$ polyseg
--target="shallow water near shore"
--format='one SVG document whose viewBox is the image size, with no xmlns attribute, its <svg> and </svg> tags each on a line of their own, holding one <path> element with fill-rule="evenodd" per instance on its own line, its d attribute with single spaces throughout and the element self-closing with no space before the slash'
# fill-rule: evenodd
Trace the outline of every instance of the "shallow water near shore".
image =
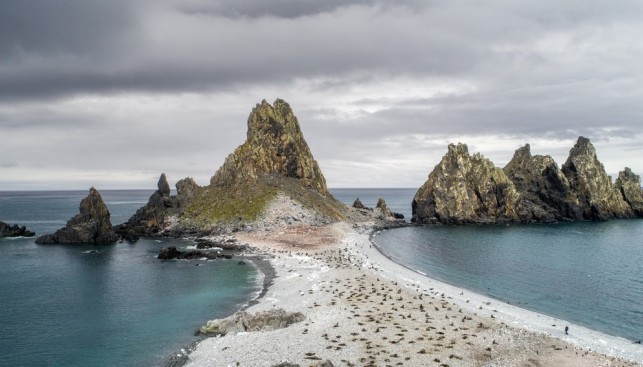
<svg viewBox="0 0 643 367">
<path fill-rule="evenodd" d="M 109 246 L 66 246 L 36 245 L 33 238 L 0 239 L 0 366 L 142 366 L 159 365 L 170 353 L 177 352 L 182 346 L 195 339 L 194 330 L 210 319 L 228 316 L 250 301 L 260 289 L 257 270 L 251 265 L 239 265 L 237 260 L 193 261 L 161 261 L 155 258 L 159 248 L 167 246 L 187 246 L 190 242 L 173 239 L 142 239 L 135 244 L 121 243 Z M 18 193 L 0 193 L 0 219 L 25 226 L 39 234 L 51 232 L 63 226 L 66 220 L 77 213 L 79 203 L 87 192 L 56 192 Z M 151 193 L 146 191 L 106 191 L 101 193 L 112 214 L 113 223 L 123 222 L 146 202 Z"/>
</svg>

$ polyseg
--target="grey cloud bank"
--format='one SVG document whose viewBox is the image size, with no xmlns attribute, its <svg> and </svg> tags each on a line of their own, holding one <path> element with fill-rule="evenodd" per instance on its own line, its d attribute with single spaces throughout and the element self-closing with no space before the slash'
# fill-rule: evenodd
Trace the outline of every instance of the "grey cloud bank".
<svg viewBox="0 0 643 367">
<path fill-rule="evenodd" d="M 529 141 L 535 154 L 551 154 L 561 165 L 579 135 L 590 137 L 609 173 L 614 175 L 626 165 L 643 175 L 642 144 L 643 46 L 637 39 L 643 32 L 643 4 L 637 1 L 571 1 L 560 4 L 534 1 L 429 2 L 419 1 L 205 1 L 8 1 L 0 3 L 0 60 L 0 190 L 42 188 L 153 188 L 159 172 L 166 172 L 171 182 L 190 175 L 203 185 L 233 149 L 243 142 L 246 119 L 254 103 L 279 97 L 289 101 L 301 123 L 303 132 L 331 187 L 418 187 L 446 151 L 447 143 L 463 141 L 501 166 L 510 160 L 514 150 Z"/>
</svg>

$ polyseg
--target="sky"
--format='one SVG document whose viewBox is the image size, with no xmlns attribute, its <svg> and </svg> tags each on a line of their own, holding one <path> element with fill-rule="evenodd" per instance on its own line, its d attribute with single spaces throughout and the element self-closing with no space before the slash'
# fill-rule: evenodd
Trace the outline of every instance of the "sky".
<svg viewBox="0 0 643 367">
<path fill-rule="evenodd" d="M 204 185 L 233 150 L 245 140 L 248 114 L 257 103 L 281 98 L 289 102 L 299 120 L 302 131 L 331 188 L 352 187 L 419 187 L 453 142 L 467 143 L 470 153 L 479 152 L 502 168 L 518 148 L 529 142 L 533 154 L 548 154 L 562 165 L 579 135 L 591 139 L 607 172 L 614 177 L 626 166 L 643 175 L 643 2 L 636 0 L 511 1 L 507 0 L 449 1 L 403 0 L 286 0 L 264 1 L 238 0 L 56 0 L 1 0 L 0 5 L 0 190 L 155 188 L 160 173 L 165 172 L 171 185 L 187 176 Z"/>
</svg>

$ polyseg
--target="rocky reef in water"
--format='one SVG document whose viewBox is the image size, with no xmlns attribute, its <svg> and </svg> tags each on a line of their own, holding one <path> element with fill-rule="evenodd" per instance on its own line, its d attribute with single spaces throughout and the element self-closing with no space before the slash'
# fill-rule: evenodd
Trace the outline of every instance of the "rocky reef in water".
<svg viewBox="0 0 643 367">
<path fill-rule="evenodd" d="M 580 136 L 561 169 L 550 156 L 532 155 L 528 144 L 518 149 L 509 163 L 502 170 L 478 153 L 470 155 L 465 144 L 449 145 L 447 153 L 429 175 L 428 180 L 419 188 L 412 202 L 413 222 L 420 223 L 470 224 L 514 222 L 526 223 L 589 220 L 606 220 L 612 218 L 630 218 L 643 216 L 643 191 L 640 185 L 640 178 L 628 168 L 621 172 L 614 184 L 598 159 L 594 147 L 587 138 Z"/>
<path fill-rule="evenodd" d="M 118 241 L 118 236 L 114 231 L 110 219 L 110 214 L 98 191 L 94 187 L 90 188 L 88 196 L 81 201 L 79 209 L 80 213 L 69 220 L 64 228 L 58 230 L 52 234 L 48 234 L 38 237 L 35 242 L 39 244 L 84 244 L 101 245 L 114 243 Z"/>
<path fill-rule="evenodd" d="M 11 225 L 6 223 L 0 220 L 0 238 L 5 237 L 31 237 L 35 236 L 35 233 L 29 230 L 25 226 Z"/>
<path fill-rule="evenodd" d="M 284 100 L 278 99 L 271 105 L 264 100 L 253 108 L 247 120 L 247 140 L 227 157 L 224 163 L 215 173 L 207 186 L 200 187 L 190 178 L 179 181 L 176 186 L 177 194 L 171 196 L 165 175 L 161 175 L 157 190 L 150 198 L 149 202 L 125 223 L 117 227 L 117 231 L 123 238 L 134 240 L 139 236 L 202 236 L 272 227 L 276 224 L 264 224 L 275 210 L 275 205 L 279 208 L 278 223 L 284 222 L 283 218 L 292 218 L 292 222 L 301 223 L 301 212 L 313 213 L 304 217 L 311 218 L 306 224 L 318 225 L 349 218 L 354 213 L 330 194 L 324 177 L 305 140 L 298 121 L 290 106 Z"/>
</svg>

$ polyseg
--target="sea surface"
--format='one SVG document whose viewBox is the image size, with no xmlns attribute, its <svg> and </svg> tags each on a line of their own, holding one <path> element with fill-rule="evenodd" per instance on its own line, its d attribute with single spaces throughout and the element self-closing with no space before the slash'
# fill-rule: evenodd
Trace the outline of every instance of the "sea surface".
<svg viewBox="0 0 643 367">
<path fill-rule="evenodd" d="M 36 245 L 33 238 L 0 239 L 0 366 L 144 366 L 159 365 L 163 359 L 195 339 L 193 331 L 210 319 L 228 316 L 255 297 L 261 286 L 256 268 L 249 265 L 239 265 L 236 260 L 192 261 L 162 261 L 155 258 L 160 247 L 192 245 L 186 241 L 171 239 L 156 240 L 142 239 L 135 244 L 121 243 L 109 246 Z M 11 224 L 25 225 L 38 235 L 51 232 L 65 225 L 66 221 L 78 212 L 80 200 L 87 195 L 87 191 L 65 191 L 61 192 L 0 192 L 0 219 Z M 112 224 L 122 223 L 147 201 L 152 191 L 100 191 L 111 213 Z"/>
</svg>

